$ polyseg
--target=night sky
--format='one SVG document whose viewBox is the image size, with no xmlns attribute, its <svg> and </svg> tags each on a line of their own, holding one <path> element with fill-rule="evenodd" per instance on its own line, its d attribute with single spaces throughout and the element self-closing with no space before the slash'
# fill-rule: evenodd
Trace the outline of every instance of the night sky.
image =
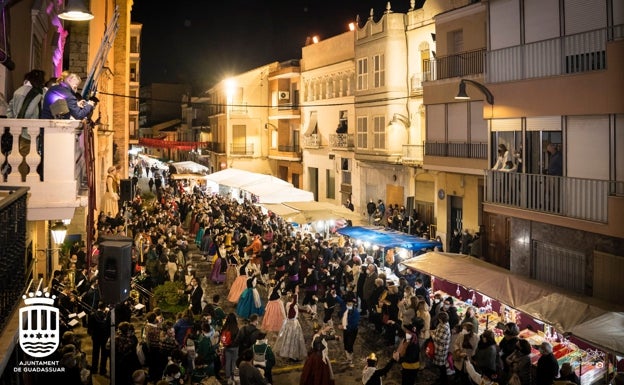
<svg viewBox="0 0 624 385">
<path fill-rule="evenodd" d="M 321 39 L 332 37 L 348 30 L 348 25 L 359 13 L 362 26 L 372 7 L 375 11 L 375 21 L 381 16 L 386 7 L 387 0 L 182 0 L 170 1 L 168 6 L 162 6 L 163 2 L 151 0 L 135 0 L 132 13 L 132 20 L 143 24 L 141 62 L 141 84 L 148 84 L 156 82 L 192 84 L 196 91 L 207 88 L 229 75 L 240 73 L 271 62 L 299 58 L 307 36 L 318 35 Z M 393 11 L 405 13 L 409 8 L 410 0 L 395 0 L 391 2 Z"/>
</svg>

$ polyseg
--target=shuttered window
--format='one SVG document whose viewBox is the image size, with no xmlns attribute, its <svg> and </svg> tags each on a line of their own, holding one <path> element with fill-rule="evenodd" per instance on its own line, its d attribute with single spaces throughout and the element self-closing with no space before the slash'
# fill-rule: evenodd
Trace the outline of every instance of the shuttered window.
<svg viewBox="0 0 624 385">
<path fill-rule="evenodd" d="M 607 27 L 607 1 L 603 0 L 564 0 L 565 31 L 565 35 L 570 35 L 582 32 L 590 31 Z"/>
<path fill-rule="evenodd" d="M 559 2 L 551 0 L 550 1 L 538 0 L 524 0 L 524 15 L 525 43 L 530 43 L 555 38 L 560 36 L 559 9 Z"/>
<path fill-rule="evenodd" d="M 490 35 L 491 43 L 491 50 L 493 50 L 520 45 L 520 19 L 518 16 L 520 12 L 519 0 L 498 0 L 490 2 L 490 30 L 497 32 Z"/>
</svg>

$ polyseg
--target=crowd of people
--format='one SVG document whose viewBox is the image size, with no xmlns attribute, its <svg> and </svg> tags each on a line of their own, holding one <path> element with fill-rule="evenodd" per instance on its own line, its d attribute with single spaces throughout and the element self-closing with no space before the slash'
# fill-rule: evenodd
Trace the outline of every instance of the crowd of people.
<svg viewBox="0 0 624 385">
<path fill-rule="evenodd" d="M 97 296 L 97 244 L 88 254 L 83 246 L 74 248 L 66 270 L 58 273 L 51 289 L 58 291 L 63 314 L 76 313 L 82 305 L 89 313 L 84 321 L 93 343 L 91 363 L 82 355 L 84 366 L 105 376 L 111 355 L 106 337 L 110 328 L 109 308 L 114 305 L 116 318 L 115 354 L 116 380 L 119 384 L 131 383 L 139 377 L 144 383 L 193 384 L 216 380 L 229 384 L 271 384 L 275 365 L 302 364 L 300 385 L 328 385 L 334 383 L 335 375 L 331 360 L 338 360 L 346 368 L 354 368 L 358 362 L 367 362 L 362 369 L 362 384 L 379 384 L 395 365 L 399 366 L 402 385 L 414 385 L 425 368 L 436 375 L 436 385 L 447 385 L 450 377 L 464 385 L 484 382 L 517 385 L 551 385 L 558 375 L 559 368 L 547 343 L 541 346 L 542 356 L 535 370 L 528 360 L 528 342 L 519 338 L 516 324 L 505 324 L 505 337 L 498 345 L 490 329 L 479 334 L 475 307 L 460 316 L 452 298 L 429 292 L 430 278 L 409 269 L 386 269 L 387 258 L 366 251 L 346 237 L 336 237 L 330 242 L 325 234 L 303 233 L 281 218 L 250 203 L 215 194 L 174 192 L 172 187 L 162 186 L 157 199 L 146 203 L 138 196 L 112 217 L 100 215 L 97 225 L 98 235 L 120 235 L 133 239 L 133 286 L 141 288 L 139 302 L 145 303 L 144 323 L 138 331 L 131 321 L 135 302 L 130 298 L 122 303 L 108 306 Z M 178 314 L 166 314 L 146 294 L 168 281 L 182 282 L 189 307 Z M 357 357 L 354 348 L 362 330 L 374 331 L 387 354 L 379 367 L 376 354 Z M 191 253 L 199 254 L 212 268 L 201 276 L 191 260 Z M 330 341 L 340 344 L 343 357 L 330 357 Z M 313 331 L 304 331 L 303 316 L 311 321 Z M 79 370 L 73 380 L 82 384 Z M 233 311 L 224 311 L 225 300 Z"/>
</svg>

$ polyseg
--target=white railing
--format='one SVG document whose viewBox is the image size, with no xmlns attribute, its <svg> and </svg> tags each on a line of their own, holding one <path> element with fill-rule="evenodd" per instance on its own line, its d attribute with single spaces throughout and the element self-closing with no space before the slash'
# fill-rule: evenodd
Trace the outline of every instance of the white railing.
<svg viewBox="0 0 624 385">
<path fill-rule="evenodd" d="M 329 136 L 330 146 L 335 149 L 348 149 L 354 147 L 354 134 L 347 134 L 343 133 L 341 134 L 332 134 Z"/>
<path fill-rule="evenodd" d="M 77 181 L 82 179 L 80 175 L 84 170 L 84 156 L 81 151 L 79 136 L 83 122 L 75 120 L 6 119 L 0 119 L 1 130 L 0 135 L 1 143 L 0 166 L 1 164 L 0 184 L 5 186 L 30 187 L 30 196 L 28 202 L 29 214 L 29 221 L 36 214 L 30 210 L 54 207 L 65 207 L 78 206 L 76 202 L 80 185 Z"/>
<path fill-rule="evenodd" d="M 608 223 L 608 196 L 617 194 L 623 182 L 565 177 L 486 170 L 485 198 L 486 202 L 580 219 L 604 223 Z"/>
<path fill-rule="evenodd" d="M 486 52 L 487 69 L 486 74 L 486 82 L 493 83 L 544 77 L 606 69 L 606 42 L 622 35 L 622 25 L 611 28 L 607 28 L 535 42 Z"/>
<path fill-rule="evenodd" d="M 303 138 L 303 143 L 304 147 L 309 148 L 319 148 L 320 144 L 321 138 L 319 134 L 313 134 L 309 135 L 304 135 Z"/>
</svg>

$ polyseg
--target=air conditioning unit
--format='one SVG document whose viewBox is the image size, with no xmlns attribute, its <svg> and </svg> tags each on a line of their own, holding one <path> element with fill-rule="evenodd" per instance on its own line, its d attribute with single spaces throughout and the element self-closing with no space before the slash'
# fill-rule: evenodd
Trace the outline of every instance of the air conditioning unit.
<svg viewBox="0 0 624 385">
<path fill-rule="evenodd" d="M 278 96 L 279 100 L 289 100 L 290 96 L 290 92 L 286 91 L 279 91 L 279 95 Z"/>
</svg>

